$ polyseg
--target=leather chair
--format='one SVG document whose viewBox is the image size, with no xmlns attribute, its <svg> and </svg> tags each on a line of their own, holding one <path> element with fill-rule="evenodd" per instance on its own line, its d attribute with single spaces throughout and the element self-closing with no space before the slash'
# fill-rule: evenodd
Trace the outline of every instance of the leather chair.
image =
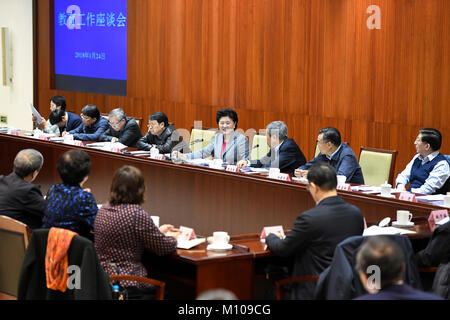
<svg viewBox="0 0 450 320">
<path fill-rule="evenodd" d="M 0 300 L 13 300 L 17 299 L 17 289 L 23 257 L 27 248 L 30 237 L 30 231 L 29 227 L 21 222 L 6 216 L 0 215 Z"/>
<path fill-rule="evenodd" d="M 395 164 L 396 161 L 397 151 L 393 150 L 388 150 L 372 148 L 361 147 L 360 152 L 359 159 L 359 163 L 361 167 L 364 178 L 366 185 L 379 186 L 387 181 L 388 183 L 393 184 Z"/>
<path fill-rule="evenodd" d="M 269 152 L 270 148 L 267 143 L 267 139 L 265 135 L 254 135 L 253 138 L 251 153 L 250 158 L 252 160 L 259 160 L 263 157 Z"/>
<path fill-rule="evenodd" d="M 160 281 L 155 279 L 136 276 L 122 275 L 110 275 L 109 277 L 112 282 L 121 281 L 134 281 L 149 284 L 155 286 L 156 289 L 155 300 L 163 300 L 164 298 L 165 286 L 165 282 Z"/>
<path fill-rule="evenodd" d="M 217 129 L 211 128 L 198 128 L 192 127 L 191 131 L 190 140 L 190 146 L 191 152 L 194 152 L 201 149 L 210 143 L 217 131 Z"/>
</svg>

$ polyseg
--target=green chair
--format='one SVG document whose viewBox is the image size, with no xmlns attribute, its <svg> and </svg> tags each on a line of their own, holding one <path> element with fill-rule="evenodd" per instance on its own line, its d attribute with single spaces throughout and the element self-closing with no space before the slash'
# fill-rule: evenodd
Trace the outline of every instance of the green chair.
<svg viewBox="0 0 450 320">
<path fill-rule="evenodd" d="M 264 135 L 254 135 L 253 138 L 251 153 L 250 158 L 252 160 L 259 160 L 263 157 L 269 152 L 270 148 L 267 143 L 267 137 Z"/>
<path fill-rule="evenodd" d="M 359 163 L 361 167 L 364 178 L 365 184 L 375 186 L 379 186 L 387 181 L 388 183 L 393 184 L 394 173 L 397 151 L 393 150 L 388 150 L 372 148 L 361 147 L 360 152 L 359 159 Z"/>
<path fill-rule="evenodd" d="M 217 129 L 203 128 L 196 128 L 192 127 L 191 131 L 190 140 L 190 146 L 191 152 L 194 152 L 201 149 L 209 144 L 213 138 L 217 131 Z"/>
</svg>

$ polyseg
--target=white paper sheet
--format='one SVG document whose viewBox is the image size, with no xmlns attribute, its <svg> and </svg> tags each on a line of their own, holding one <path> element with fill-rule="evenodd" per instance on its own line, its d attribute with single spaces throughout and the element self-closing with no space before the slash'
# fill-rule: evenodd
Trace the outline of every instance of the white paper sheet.
<svg viewBox="0 0 450 320">
<path fill-rule="evenodd" d="M 408 234 L 413 234 L 417 233 L 414 231 L 393 227 L 381 227 L 374 225 L 364 230 L 363 235 L 363 236 L 384 235 L 388 235 L 399 234 L 403 235 Z"/>
<path fill-rule="evenodd" d="M 197 239 L 189 240 L 181 240 L 177 241 L 177 248 L 182 249 L 190 249 L 206 241 L 206 238 L 195 238 Z"/>
<path fill-rule="evenodd" d="M 31 111 L 32 109 L 32 114 L 36 117 L 36 121 L 38 125 L 40 125 L 42 121 L 42 117 L 41 116 L 34 106 L 30 103 Z"/>
</svg>

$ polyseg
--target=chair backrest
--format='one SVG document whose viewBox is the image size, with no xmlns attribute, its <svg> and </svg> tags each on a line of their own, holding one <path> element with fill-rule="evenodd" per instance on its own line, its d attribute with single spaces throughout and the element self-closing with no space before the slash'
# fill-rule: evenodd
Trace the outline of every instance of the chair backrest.
<svg viewBox="0 0 450 320">
<path fill-rule="evenodd" d="M 352 236 L 342 241 L 335 249 L 331 265 L 320 274 L 315 293 L 315 299 L 336 300 L 347 300 L 352 299 L 367 293 L 359 277 L 358 271 L 355 269 L 357 253 L 364 242 L 369 236 Z M 404 253 L 405 259 L 405 270 L 403 274 L 403 278 L 404 282 L 414 288 L 421 289 L 422 285 L 414 252 L 410 241 L 406 236 L 400 235 L 383 235 L 394 241 L 400 246 Z"/>
<path fill-rule="evenodd" d="M 29 227 L 21 222 L 6 216 L 0 215 L 0 299 L 17 299 L 17 294 L 18 282 L 23 259 L 30 237 L 30 232 Z"/>
<path fill-rule="evenodd" d="M 155 296 L 155 300 L 163 300 L 164 298 L 165 286 L 165 282 L 160 281 L 155 279 L 136 276 L 124 275 L 110 275 L 109 277 L 112 282 L 119 281 L 134 281 L 149 284 L 155 286 L 156 292 Z"/>
<path fill-rule="evenodd" d="M 393 184 L 394 173 L 397 151 L 393 150 L 388 150 L 372 148 L 361 147 L 360 152 L 359 161 L 362 171 L 364 178 L 365 183 L 369 185 L 375 186 L 379 186 L 387 181 L 388 183 Z"/>
<path fill-rule="evenodd" d="M 256 133 L 253 137 L 251 155 L 250 159 L 253 160 L 258 160 L 265 156 L 269 151 L 270 149 L 269 145 L 267 143 L 267 139 L 265 135 L 256 135 Z"/>
<path fill-rule="evenodd" d="M 315 158 L 319 155 L 320 151 L 317 143 L 316 146 L 314 154 L 314 158 Z"/>
<path fill-rule="evenodd" d="M 201 149 L 210 143 L 217 131 L 217 129 L 211 128 L 196 128 L 192 127 L 191 131 L 190 140 L 190 146 L 191 152 L 194 152 Z"/>
</svg>

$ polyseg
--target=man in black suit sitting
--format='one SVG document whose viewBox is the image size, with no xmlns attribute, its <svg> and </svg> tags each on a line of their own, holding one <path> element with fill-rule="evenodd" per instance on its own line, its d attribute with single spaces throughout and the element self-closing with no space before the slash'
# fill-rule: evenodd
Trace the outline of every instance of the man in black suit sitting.
<svg viewBox="0 0 450 320">
<path fill-rule="evenodd" d="M 138 141 L 142 136 L 140 128 L 135 119 L 133 118 L 126 117 L 124 110 L 120 108 L 116 108 L 111 111 L 108 116 L 109 120 L 109 128 L 100 136 L 99 141 L 104 141 L 119 142 L 127 146 L 132 147 L 136 147 Z"/>
<path fill-rule="evenodd" d="M 298 146 L 294 140 L 288 137 L 288 129 L 286 125 L 283 121 L 275 121 L 266 126 L 267 143 L 271 149 L 264 157 L 256 161 L 241 160 L 236 164 L 240 168 L 250 165 L 251 167 L 262 168 L 260 167 L 269 168 L 279 168 L 280 172 L 292 174 L 296 168 L 306 163 L 306 159 Z"/>
<path fill-rule="evenodd" d="M 347 203 L 336 194 L 337 178 L 335 169 L 327 163 L 317 162 L 310 167 L 307 176 L 308 181 L 307 188 L 316 203 L 315 207 L 304 212 L 299 215 L 290 231 L 284 239 L 272 233 L 267 236 L 266 241 L 267 246 L 274 254 L 284 257 L 294 257 L 292 276 L 317 276 L 330 265 L 335 248 L 341 241 L 351 236 L 362 235 L 364 228 L 364 221 L 361 211 L 356 207 Z M 291 299 L 312 299 L 315 285 L 311 283 L 300 283 L 293 287 L 291 294 Z"/>
<path fill-rule="evenodd" d="M 41 153 L 33 149 L 24 149 L 17 154 L 14 161 L 13 172 L 6 176 L 0 175 L 0 214 L 5 215 L 22 222 L 27 225 L 32 229 L 41 227 L 45 208 L 45 201 L 43 197 L 39 186 L 30 183 L 36 179 L 43 164 L 43 157 Z"/>
</svg>

